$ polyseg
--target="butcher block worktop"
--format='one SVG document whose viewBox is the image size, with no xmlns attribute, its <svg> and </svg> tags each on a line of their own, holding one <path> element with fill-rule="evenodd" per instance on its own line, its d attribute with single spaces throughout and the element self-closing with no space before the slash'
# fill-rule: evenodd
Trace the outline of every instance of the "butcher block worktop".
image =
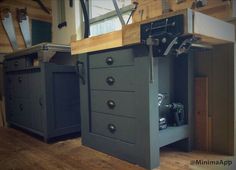
<svg viewBox="0 0 236 170">
<path fill-rule="evenodd" d="M 140 44 L 140 28 L 141 24 L 143 24 L 162 19 L 182 14 L 184 17 L 184 35 L 193 34 L 200 38 L 201 38 L 201 42 L 209 44 L 221 44 L 229 42 L 235 42 L 235 26 L 226 22 L 215 18 L 190 9 L 185 9 L 159 16 L 154 18 L 139 22 L 123 26 L 121 30 L 109 33 L 80 40 L 71 42 L 72 55 L 102 50 L 131 45 Z"/>
</svg>

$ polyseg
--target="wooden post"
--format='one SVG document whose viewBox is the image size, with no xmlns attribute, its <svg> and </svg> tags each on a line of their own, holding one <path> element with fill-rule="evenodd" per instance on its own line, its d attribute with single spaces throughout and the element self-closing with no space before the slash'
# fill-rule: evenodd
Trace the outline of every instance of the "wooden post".
<svg viewBox="0 0 236 170">
<path fill-rule="evenodd" d="M 209 125 L 211 125 L 211 120 L 209 123 L 208 110 L 208 78 L 206 77 L 197 77 L 199 78 L 195 78 L 195 129 L 195 148 L 199 150 L 209 151 L 211 143 L 211 135 L 208 135 L 212 133 L 211 132 Z"/>
<path fill-rule="evenodd" d="M 51 6 L 52 4 L 52 35 L 53 39 L 52 40 L 53 43 L 64 44 L 69 44 L 71 40 L 71 36 L 74 35 L 76 35 L 77 40 L 81 39 L 82 37 L 82 29 L 83 25 L 82 12 L 80 6 L 80 2 L 76 0 L 77 1 L 73 1 L 73 7 L 70 7 L 68 3 L 68 0 L 66 0 L 65 3 L 65 19 L 67 23 L 67 26 L 62 29 L 59 29 L 58 26 L 58 17 L 59 13 L 57 11 L 58 5 L 58 1 L 52 1 Z"/>
</svg>

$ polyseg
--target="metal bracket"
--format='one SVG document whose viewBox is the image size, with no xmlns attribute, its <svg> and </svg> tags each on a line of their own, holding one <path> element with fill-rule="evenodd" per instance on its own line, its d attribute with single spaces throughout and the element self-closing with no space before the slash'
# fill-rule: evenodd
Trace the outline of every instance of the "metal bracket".
<svg viewBox="0 0 236 170">
<path fill-rule="evenodd" d="M 12 16 L 10 10 L 7 8 L 1 10 L 1 20 L 4 28 L 7 34 L 10 41 L 11 45 L 13 49 L 14 50 L 18 49 L 18 46 L 15 32 Z"/>
<path fill-rule="evenodd" d="M 150 83 L 153 83 L 154 81 L 154 64 L 153 57 L 154 59 L 153 50 L 153 46 L 158 46 L 159 44 L 159 39 L 154 39 L 153 37 L 149 36 L 146 41 L 146 43 L 149 47 L 149 51 L 150 67 Z"/>
<path fill-rule="evenodd" d="M 122 15 L 117 3 L 116 0 L 112 0 L 113 2 L 113 4 L 115 8 L 117 15 L 121 23 L 121 25 L 125 25 L 125 22 Z"/>
<path fill-rule="evenodd" d="M 30 32 L 29 19 L 27 15 L 27 10 L 26 8 L 22 9 L 18 9 L 17 7 L 17 19 L 19 23 L 20 27 L 24 40 L 25 44 L 27 48 L 31 47 L 31 37 Z"/>
</svg>

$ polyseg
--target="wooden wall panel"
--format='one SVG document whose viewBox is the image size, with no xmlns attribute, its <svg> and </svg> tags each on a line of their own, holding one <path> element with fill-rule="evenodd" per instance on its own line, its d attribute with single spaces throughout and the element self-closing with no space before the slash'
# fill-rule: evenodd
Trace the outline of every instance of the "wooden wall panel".
<svg viewBox="0 0 236 170">
<path fill-rule="evenodd" d="M 12 13 L 14 21 L 15 33 L 16 31 L 18 45 L 20 49 L 25 48 L 25 46 L 21 31 L 20 30 L 19 25 L 16 19 L 16 8 L 27 8 L 28 15 L 30 19 L 35 19 L 44 21 L 49 22 L 51 22 L 52 19 L 51 14 L 48 14 L 41 9 L 37 3 L 31 0 L 2 0 L 0 3 L 0 9 L 5 8 L 9 8 Z M 0 23 L 0 53 L 8 53 L 13 51 L 10 43 L 5 31 L 1 22 Z M 42 0 L 42 1 L 51 12 L 51 0 Z"/>
<path fill-rule="evenodd" d="M 133 17 L 133 22 L 136 22 L 151 18 L 162 15 L 162 5 L 161 0 L 136 0 L 139 4 L 137 10 L 134 12 Z M 232 5 L 229 1 L 215 0 L 208 0 L 208 5 L 204 7 L 197 9 L 200 11 L 204 13 L 221 19 L 225 19 L 231 17 L 232 15 Z M 183 2 L 179 4 L 177 4 L 175 0 L 167 0 L 172 11 L 173 10 L 174 11 L 183 9 L 187 8 L 191 8 L 192 5 L 194 0 L 186 0 Z"/>
<path fill-rule="evenodd" d="M 196 77 L 194 82 L 195 84 L 195 94 L 194 92 L 195 100 L 195 124 L 194 128 L 195 132 L 195 139 L 194 137 L 195 147 L 196 149 L 201 150 L 208 151 L 209 149 L 209 132 L 208 127 L 209 129 L 208 114 L 208 78 L 206 77 Z"/>
<path fill-rule="evenodd" d="M 233 154 L 234 150 L 234 126 L 234 76 L 234 63 L 233 44 L 228 44 L 224 45 L 216 46 L 211 50 L 203 51 L 195 53 L 195 76 L 204 76 L 208 77 L 209 85 L 209 98 L 208 96 L 209 104 L 209 116 L 211 117 L 212 131 L 212 151 L 218 152 L 226 154 Z"/>
</svg>

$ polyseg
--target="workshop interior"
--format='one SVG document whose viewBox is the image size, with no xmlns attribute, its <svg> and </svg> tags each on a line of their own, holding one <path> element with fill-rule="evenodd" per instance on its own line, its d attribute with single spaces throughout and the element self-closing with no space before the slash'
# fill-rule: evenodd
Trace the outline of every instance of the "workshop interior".
<svg viewBox="0 0 236 170">
<path fill-rule="evenodd" d="M 118 169 L 136 170 L 149 169 L 171 170 L 182 169 L 236 169 L 236 121 L 235 98 L 236 74 L 235 70 L 236 42 L 235 28 L 236 22 L 236 0 L 0 0 L 0 169 L 86 169 Z"/>
</svg>

